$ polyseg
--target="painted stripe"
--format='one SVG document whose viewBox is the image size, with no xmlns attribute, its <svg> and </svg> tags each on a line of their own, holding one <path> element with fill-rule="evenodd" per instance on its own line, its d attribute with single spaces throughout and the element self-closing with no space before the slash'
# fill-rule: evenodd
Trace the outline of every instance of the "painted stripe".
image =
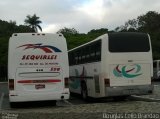
<svg viewBox="0 0 160 119">
<path fill-rule="evenodd" d="M 36 74 L 42 73 L 40 74 L 44 73 L 42 74 L 48 73 L 52 73 L 50 74 L 55 73 L 61 73 L 59 72 L 22 72 L 24 73 L 19 73 L 20 75 L 25 74 L 33 74 L 31 73 L 35 74 L 38 73 Z M 57 70 L 57 69 L 56 68 L 56 70 Z M 59 69 L 58 68 L 58 70 L 59 70 Z"/>
<path fill-rule="evenodd" d="M 44 80 L 22 80 L 16 81 L 19 83 L 54 83 L 61 82 L 61 80 L 59 79 L 48 79 Z"/>
<path fill-rule="evenodd" d="M 3 101 L 4 95 L 4 93 L 2 93 L 0 100 L 0 111 L 2 108 Z"/>
</svg>

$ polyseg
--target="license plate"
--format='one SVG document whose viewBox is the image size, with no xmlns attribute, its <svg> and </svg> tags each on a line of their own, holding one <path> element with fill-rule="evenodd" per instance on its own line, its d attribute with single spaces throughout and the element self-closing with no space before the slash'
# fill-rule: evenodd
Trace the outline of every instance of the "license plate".
<svg viewBox="0 0 160 119">
<path fill-rule="evenodd" d="M 36 90 L 40 89 L 44 89 L 45 88 L 45 84 L 37 84 L 36 86 L 35 84 L 35 89 L 38 89 Z"/>
</svg>

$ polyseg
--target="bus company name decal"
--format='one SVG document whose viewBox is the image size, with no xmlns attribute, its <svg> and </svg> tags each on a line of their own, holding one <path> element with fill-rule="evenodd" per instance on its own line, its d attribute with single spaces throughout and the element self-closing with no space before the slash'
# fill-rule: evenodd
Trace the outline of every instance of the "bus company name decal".
<svg viewBox="0 0 160 119">
<path fill-rule="evenodd" d="M 56 60 L 57 59 L 57 55 L 23 55 L 22 60 Z"/>
<path fill-rule="evenodd" d="M 141 72 L 141 66 L 139 64 L 135 64 L 133 65 L 118 65 L 114 68 L 113 72 L 114 76 L 119 77 L 134 78 L 143 74 L 139 72 Z"/>
<path fill-rule="evenodd" d="M 54 46 L 48 45 L 43 45 L 42 43 L 38 43 L 36 44 L 24 44 L 17 47 L 18 48 L 20 48 L 24 50 L 32 49 L 29 54 L 29 52 L 25 52 L 24 55 L 21 56 L 22 63 L 21 61 L 20 64 L 21 66 L 26 65 L 24 66 L 28 65 L 26 66 L 41 65 L 51 65 L 56 64 L 58 63 L 53 61 L 58 59 L 58 55 L 54 53 L 61 53 L 62 51 L 58 48 Z M 36 51 L 41 51 L 44 53 L 42 54 L 36 54 L 35 55 Z M 32 53 L 32 50 L 34 50 L 34 54 L 30 54 Z"/>
</svg>

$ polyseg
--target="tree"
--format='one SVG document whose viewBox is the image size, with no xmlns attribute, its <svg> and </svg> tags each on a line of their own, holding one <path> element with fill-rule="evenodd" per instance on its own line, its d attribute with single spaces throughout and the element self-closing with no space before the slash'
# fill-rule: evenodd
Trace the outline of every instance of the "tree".
<svg viewBox="0 0 160 119">
<path fill-rule="evenodd" d="M 9 37 L 14 33 L 25 33 L 32 32 L 32 30 L 29 26 L 21 25 L 17 26 L 16 23 L 16 21 L 14 21 L 10 20 L 9 22 L 0 20 L 0 57 L 1 55 L 0 60 L 0 69 L 1 67 L 2 66 L 7 67 L 7 63 L 8 51 L 7 53 L 8 49 L 8 45 Z"/>
<path fill-rule="evenodd" d="M 159 23 L 160 19 L 160 14 L 158 12 L 152 11 L 147 12 L 146 14 L 138 16 L 136 19 L 128 20 L 125 24 L 125 25 L 120 26 L 115 29 L 116 32 L 144 32 L 149 34 L 151 38 L 152 45 L 153 57 L 155 59 L 160 59 L 160 21 Z"/>
<path fill-rule="evenodd" d="M 11 33 L 12 31 L 15 32 L 16 28 L 16 21 L 14 21 L 10 20 L 9 23 L 8 30 L 9 28 Z"/>
<path fill-rule="evenodd" d="M 33 16 L 29 15 L 27 15 L 25 21 L 24 19 L 25 24 L 26 24 L 30 27 L 32 28 L 33 32 L 38 32 L 38 28 L 41 32 L 42 30 L 42 29 L 40 25 L 39 24 L 43 22 L 39 20 L 40 18 L 41 17 L 37 17 L 35 13 Z"/>
<path fill-rule="evenodd" d="M 127 20 L 129 21 L 125 23 L 125 26 L 127 30 L 129 29 L 133 29 L 137 30 L 138 28 L 138 20 L 137 19 L 133 19 L 131 20 Z"/>
<path fill-rule="evenodd" d="M 89 34 L 101 34 L 101 35 L 109 32 L 107 28 L 102 28 L 100 29 L 92 29 L 92 30 L 87 33 Z"/>
<path fill-rule="evenodd" d="M 70 34 L 75 35 L 73 34 L 78 34 L 78 31 L 74 28 L 68 28 L 64 27 L 64 28 L 59 30 L 57 33 L 62 33 L 63 35 Z"/>
<path fill-rule="evenodd" d="M 160 21 L 159 23 L 160 19 L 160 14 L 158 12 L 152 11 L 147 12 L 145 15 L 138 16 L 140 17 L 136 18 L 138 19 L 138 24 L 140 28 L 141 31 L 150 32 L 155 32 L 160 31 Z"/>
<path fill-rule="evenodd" d="M 122 25 L 118 27 L 116 27 L 114 31 L 117 32 L 126 32 L 127 31 L 127 27 L 125 22 L 125 26 L 123 25 Z"/>
<path fill-rule="evenodd" d="M 115 30 L 116 32 L 129 31 L 136 31 L 147 32 L 151 33 L 160 32 L 160 14 L 158 12 L 152 11 L 147 12 L 146 14 L 139 16 L 135 19 L 129 20 L 126 22 L 125 21 L 125 25 L 122 25 L 116 28 Z"/>
</svg>

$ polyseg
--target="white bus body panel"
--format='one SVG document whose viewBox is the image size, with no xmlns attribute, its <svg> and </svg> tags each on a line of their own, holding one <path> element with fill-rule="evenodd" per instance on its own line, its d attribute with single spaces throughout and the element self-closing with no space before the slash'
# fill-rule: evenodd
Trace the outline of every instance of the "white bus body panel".
<svg viewBox="0 0 160 119">
<path fill-rule="evenodd" d="M 10 102 L 34 101 L 45 100 L 60 100 L 63 95 L 65 100 L 69 98 L 69 89 L 64 87 L 64 79 L 65 77 L 69 77 L 69 69 L 68 62 L 67 49 L 66 42 L 65 38 L 61 35 L 57 34 L 43 34 L 45 35 L 39 34 L 39 35 L 35 33 L 32 34 L 28 33 L 23 33 L 19 34 L 13 35 L 10 39 L 9 44 L 8 67 L 8 79 L 14 79 L 14 90 L 10 90 L 9 92 L 9 96 Z"/>
<path fill-rule="evenodd" d="M 98 84 L 96 85 L 100 88 L 99 85 L 99 80 L 100 66 L 100 62 L 96 62 L 94 63 L 88 63 L 84 65 L 80 65 L 70 66 L 70 75 L 75 77 L 79 77 L 77 78 L 73 78 L 70 82 L 70 90 L 71 92 L 81 94 L 81 81 L 85 79 L 84 78 L 85 78 L 87 86 L 88 94 L 88 96 L 93 97 L 98 97 L 100 96 L 99 92 L 100 90 L 101 89 L 97 89 L 98 91 L 98 93 L 96 93 L 96 89 L 95 86 L 97 82 Z M 95 81 L 95 77 L 96 79 L 98 76 L 98 82 Z M 82 76 L 83 78 L 81 78 Z"/>
<path fill-rule="evenodd" d="M 148 92 L 153 90 L 153 86 L 151 84 L 151 78 L 153 75 L 152 59 L 152 55 L 151 44 L 150 46 L 150 51 L 148 52 L 142 52 L 116 53 L 112 53 L 108 51 L 104 56 L 106 60 L 102 60 L 103 64 L 102 66 L 104 66 L 103 71 L 106 69 L 108 69 L 108 71 L 106 71 L 106 78 L 109 79 L 110 79 L 110 87 L 106 87 L 105 90 L 105 95 L 108 96 L 122 96 L 122 95 L 147 94 L 151 92 Z M 107 42 L 106 43 L 108 47 L 108 36 L 106 35 Z M 109 48 L 105 46 L 103 50 L 105 50 Z M 149 41 L 150 43 L 150 38 Z M 103 51 L 101 52 L 104 53 Z"/>
</svg>

